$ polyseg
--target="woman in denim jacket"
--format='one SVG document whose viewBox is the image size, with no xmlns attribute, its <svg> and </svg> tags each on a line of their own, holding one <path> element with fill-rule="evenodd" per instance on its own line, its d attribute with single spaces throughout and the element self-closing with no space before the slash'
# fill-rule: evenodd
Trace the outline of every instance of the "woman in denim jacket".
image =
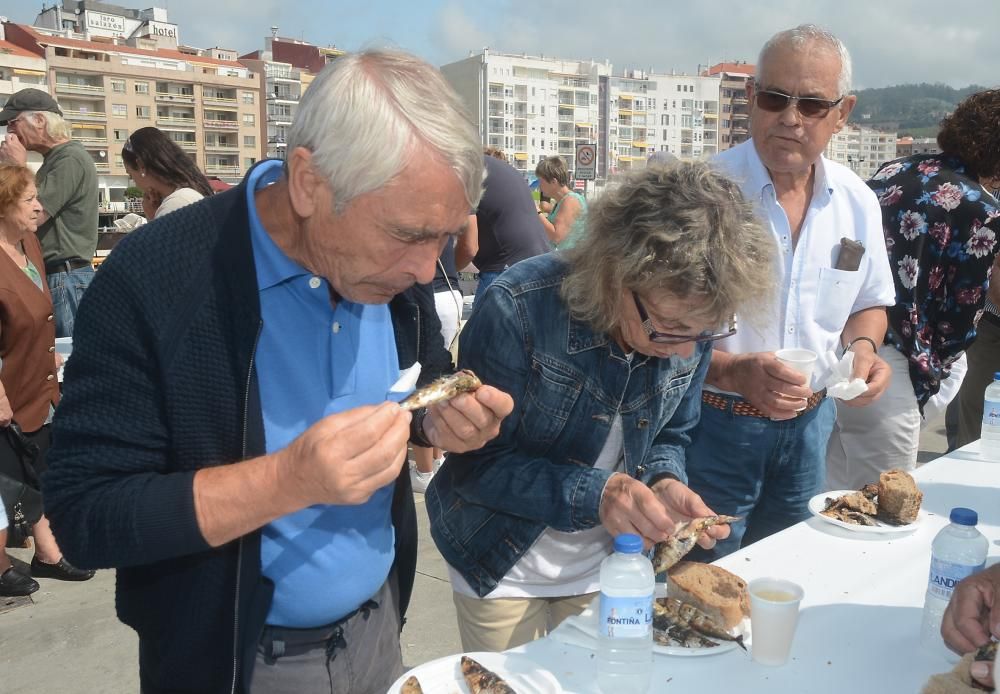
<svg viewBox="0 0 1000 694">
<path fill-rule="evenodd" d="M 448 563 L 465 651 L 499 651 L 530 641 L 586 607 L 599 587 L 599 567 L 618 533 L 640 533 L 648 546 L 667 537 L 677 521 L 713 513 L 685 483 L 685 448 L 699 416 L 702 383 L 709 365 L 712 341 L 735 332 L 734 314 L 765 303 L 772 289 L 770 264 L 775 252 L 770 234 L 761 228 L 735 184 L 701 163 L 644 169 L 604 195 L 591 209 L 587 236 L 573 251 L 536 257 L 514 265 L 495 281 L 463 331 L 459 364 L 515 397 L 515 410 L 502 424 L 500 435 L 481 449 L 449 458 L 430 486 L 426 498 L 433 538 Z M 729 533 L 725 526 L 710 529 L 699 541 L 708 547 Z"/>
</svg>

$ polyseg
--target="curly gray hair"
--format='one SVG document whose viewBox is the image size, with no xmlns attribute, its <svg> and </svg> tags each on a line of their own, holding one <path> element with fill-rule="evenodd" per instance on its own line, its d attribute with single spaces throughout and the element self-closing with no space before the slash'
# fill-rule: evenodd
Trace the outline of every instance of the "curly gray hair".
<svg viewBox="0 0 1000 694">
<path fill-rule="evenodd" d="M 589 209 L 586 235 L 574 249 L 566 252 L 570 268 L 561 290 L 571 314 L 598 332 L 611 332 L 619 325 L 621 294 L 626 289 L 638 292 L 667 292 L 683 300 L 695 299 L 702 307 L 698 315 L 718 325 L 735 313 L 753 318 L 772 299 L 775 285 L 773 264 L 777 249 L 771 233 L 760 223 L 751 204 L 746 201 L 735 183 L 702 162 L 650 167 L 628 176 L 621 185 L 603 194 Z"/>
</svg>

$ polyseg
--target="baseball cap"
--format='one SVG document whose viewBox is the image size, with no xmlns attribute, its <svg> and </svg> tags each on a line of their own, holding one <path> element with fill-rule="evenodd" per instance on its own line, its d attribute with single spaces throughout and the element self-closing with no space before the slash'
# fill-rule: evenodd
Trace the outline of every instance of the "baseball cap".
<svg viewBox="0 0 1000 694">
<path fill-rule="evenodd" d="M 56 101 L 46 92 L 32 88 L 26 88 L 15 93 L 9 98 L 0 113 L 0 125 L 5 125 L 23 112 L 30 111 L 46 111 L 55 113 L 61 116 L 63 115 Z"/>
</svg>

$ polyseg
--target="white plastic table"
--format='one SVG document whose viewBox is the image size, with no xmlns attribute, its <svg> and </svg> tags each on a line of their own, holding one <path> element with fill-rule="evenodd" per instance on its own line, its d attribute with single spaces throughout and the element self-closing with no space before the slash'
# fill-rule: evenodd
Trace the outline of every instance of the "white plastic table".
<svg viewBox="0 0 1000 694">
<path fill-rule="evenodd" d="M 913 474 L 924 495 L 922 517 L 913 533 L 900 536 L 864 536 L 813 518 L 719 560 L 718 564 L 749 581 L 760 576 L 779 576 L 803 585 L 805 593 L 790 661 L 783 667 L 766 667 L 755 663 L 740 649 L 705 657 L 655 656 L 651 692 L 750 694 L 754 693 L 841 694 L 845 692 L 918 693 L 931 674 L 948 671 L 953 665 L 942 655 L 926 651 L 918 642 L 933 536 L 946 524 L 951 507 L 964 506 L 977 510 L 980 530 L 991 541 L 989 564 L 1000 561 L 1000 463 L 983 460 L 977 442 L 924 465 Z M 509 651 L 530 658 L 554 675 L 565 692 L 596 693 L 594 651 L 544 638 Z"/>
</svg>

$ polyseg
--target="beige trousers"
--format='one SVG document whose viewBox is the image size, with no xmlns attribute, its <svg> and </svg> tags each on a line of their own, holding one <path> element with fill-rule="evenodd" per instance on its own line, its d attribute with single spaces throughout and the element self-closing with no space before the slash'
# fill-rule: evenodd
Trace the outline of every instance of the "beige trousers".
<svg viewBox="0 0 1000 694">
<path fill-rule="evenodd" d="M 575 596 L 546 598 L 513 598 L 479 599 L 469 597 L 453 592 L 463 650 L 467 652 L 483 651 L 498 652 L 524 644 L 546 635 L 568 617 L 580 614 L 593 600 L 597 593 L 592 593 Z"/>
</svg>

